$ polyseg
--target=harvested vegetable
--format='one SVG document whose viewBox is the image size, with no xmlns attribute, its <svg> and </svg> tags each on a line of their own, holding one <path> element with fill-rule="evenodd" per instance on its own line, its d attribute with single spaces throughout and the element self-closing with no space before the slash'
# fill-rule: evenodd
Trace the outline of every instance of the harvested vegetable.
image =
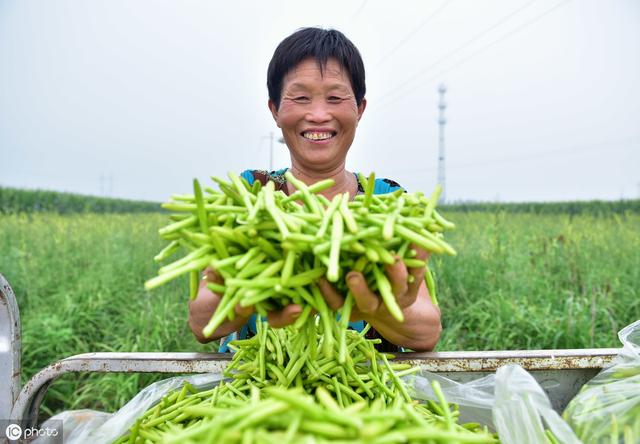
<svg viewBox="0 0 640 444">
<path fill-rule="evenodd" d="M 265 323 L 258 323 L 258 334 L 250 339 L 234 341 L 231 345 L 236 352 L 225 373 L 229 378 L 210 390 L 198 392 L 186 384 L 179 390 L 167 395 L 155 406 L 142 415 L 127 434 L 118 440 L 117 444 L 142 442 L 189 443 L 217 442 L 232 443 L 295 443 L 304 442 L 325 443 L 332 442 L 355 443 L 495 443 L 498 439 L 478 424 L 459 424 L 457 408 L 447 403 L 436 381 L 433 388 L 439 399 L 421 403 L 410 398 L 402 377 L 419 369 L 406 364 L 389 362 L 390 355 L 381 354 L 373 347 L 378 340 L 365 339 L 364 334 L 349 330 L 347 334 L 348 360 L 343 366 L 334 358 L 318 359 L 316 355 L 326 339 L 322 324 L 311 317 L 299 331 L 291 327 L 273 330 Z M 337 343 L 335 337 L 340 331 L 332 324 L 333 348 Z"/>
<path fill-rule="evenodd" d="M 208 338 L 226 319 L 233 319 L 235 305 L 254 306 L 260 315 L 293 303 L 305 307 L 299 326 L 313 310 L 323 316 L 333 316 L 321 297 L 316 297 L 316 280 L 324 276 L 335 285 L 336 289 L 349 298 L 344 276 L 350 270 L 362 271 L 370 287 L 379 293 L 390 312 L 400 322 L 403 318 L 383 269 L 384 265 L 393 263 L 397 254 L 410 267 L 428 267 L 424 261 L 415 260 L 414 244 L 432 253 L 455 255 L 455 250 L 443 240 L 443 231 L 455 227 L 435 210 L 440 191 L 439 187 L 430 197 L 417 193 L 404 193 L 400 190 L 389 194 L 373 195 L 374 176 L 360 178 L 366 193 L 350 201 L 348 194 L 337 195 L 330 201 L 317 193 L 333 185 L 333 180 L 324 180 L 309 187 L 287 172 L 286 177 L 296 190 L 291 196 L 275 190 L 272 182 L 263 187 L 257 182 L 252 186 L 239 176 L 229 173 L 230 183 L 213 177 L 220 189 L 203 188 L 194 179 L 194 195 L 173 195 L 173 201 L 162 206 L 174 212 L 171 224 L 159 230 L 160 235 L 170 243 L 155 258 L 165 261 L 181 246 L 189 252 L 183 257 L 160 268 L 158 276 L 146 282 L 145 288 L 152 289 L 189 272 L 191 298 L 196 296 L 198 271 L 210 265 L 224 278 L 224 284 L 208 284 L 211 290 L 222 295 L 221 304 L 202 333 Z M 427 268 L 426 281 L 435 304 L 435 281 Z"/>
<path fill-rule="evenodd" d="M 330 201 L 317 193 L 333 185 L 330 179 L 308 186 L 287 172 L 287 179 L 297 190 L 290 196 L 274 191 L 274 183 L 249 185 L 244 179 L 230 173 L 230 183 L 213 177 L 220 190 L 204 189 L 194 179 L 194 194 L 177 196 L 163 207 L 174 212 L 171 224 L 158 231 L 169 243 L 155 258 L 164 261 L 183 246 L 188 254 L 159 269 L 159 275 L 144 284 L 148 290 L 189 273 L 191 298 L 196 297 L 198 272 L 209 265 L 223 277 L 224 283 L 207 284 L 212 291 L 222 295 L 218 308 L 202 333 L 208 337 L 227 319 L 233 319 L 235 305 L 254 306 L 260 315 L 293 303 L 303 306 L 302 314 L 291 327 L 273 330 L 259 320 L 255 337 L 230 342 L 235 354 L 224 375 L 230 378 L 213 389 L 197 393 L 188 386 L 165 397 L 158 405 L 144 414 L 118 443 L 155 442 L 295 443 L 300 442 L 457 443 L 493 443 L 497 439 L 477 424 L 458 425 L 456 409 L 448 405 L 436 383 L 434 387 L 440 401 L 424 403 L 412 400 L 401 377 L 419 370 L 406 364 L 389 362 L 391 355 L 381 354 L 373 346 L 381 341 L 365 339 L 366 329 L 360 333 L 347 329 L 353 300 L 342 277 L 350 270 L 362 271 L 371 289 L 378 291 L 389 310 L 400 322 L 403 317 L 382 267 L 400 257 L 410 267 L 427 267 L 425 262 L 417 260 L 412 243 L 432 253 L 456 254 L 442 238 L 442 232 L 454 226 L 435 211 L 439 188 L 429 199 L 421 194 L 396 192 L 385 195 L 373 195 L 374 176 L 360 178 L 366 193 L 350 201 L 348 194 L 337 195 Z M 315 281 L 325 275 L 346 297 L 339 318 L 329 309 Z M 433 298 L 435 294 L 433 277 L 428 272 L 425 279 Z"/>
</svg>

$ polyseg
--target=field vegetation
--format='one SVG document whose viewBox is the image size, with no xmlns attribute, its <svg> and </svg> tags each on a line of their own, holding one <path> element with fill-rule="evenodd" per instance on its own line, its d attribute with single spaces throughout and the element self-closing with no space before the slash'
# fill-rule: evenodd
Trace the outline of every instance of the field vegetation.
<svg viewBox="0 0 640 444">
<path fill-rule="evenodd" d="M 459 253 L 457 257 L 434 257 L 431 261 L 437 278 L 444 330 L 437 351 L 618 347 L 617 330 L 640 317 L 640 298 L 637 288 L 640 278 L 640 215 L 633 211 L 573 214 L 559 211 L 552 215 L 505 211 L 449 211 L 444 214 L 459 226 L 446 237 Z M 0 216 L 0 271 L 13 287 L 19 302 L 23 333 L 23 382 L 55 360 L 79 353 L 105 351 L 216 351 L 216 344 L 202 345 L 196 342 L 187 326 L 187 279 L 175 281 L 148 294 L 142 286 L 145 280 L 155 275 L 157 267 L 151 259 L 163 246 L 156 229 L 166 224 L 166 216 L 160 213 L 118 214 L 84 212 L 76 214 L 17 212 Z M 65 409 L 88 408 L 111 411 L 126 403 L 140 389 L 163 375 L 66 375 L 50 387 L 42 409 L 45 416 Z"/>
</svg>

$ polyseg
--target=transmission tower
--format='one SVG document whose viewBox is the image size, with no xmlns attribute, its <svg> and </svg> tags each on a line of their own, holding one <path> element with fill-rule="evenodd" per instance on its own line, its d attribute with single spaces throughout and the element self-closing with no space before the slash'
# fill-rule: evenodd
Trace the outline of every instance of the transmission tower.
<svg viewBox="0 0 640 444">
<path fill-rule="evenodd" d="M 439 145 L 438 168 L 438 182 L 442 188 L 442 194 L 441 192 L 439 203 L 444 203 L 445 201 L 446 186 L 445 173 L 445 140 L 444 131 L 446 123 L 445 113 L 446 105 L 444 98 L 446 91 L 446 86 L 442 84 L 438 87 L 439 97 L 439 101 L 438 105 L 439 111 L 439 117 L 438 121 L 439 127 Z"/>
</svg>

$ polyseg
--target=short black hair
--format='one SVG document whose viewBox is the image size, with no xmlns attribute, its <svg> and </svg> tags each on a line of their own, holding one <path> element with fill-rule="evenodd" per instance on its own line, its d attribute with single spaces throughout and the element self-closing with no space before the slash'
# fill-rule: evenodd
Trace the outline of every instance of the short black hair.
<svg viewBox="0 0 640 444">
<path fill-rule="evenodd" d="M 361 104 L 366 92 L 364 63 L 358 50 L 352 42 L 342 33 L 334 29 L 325 29 L 314 27 L 307 27 L 298 30 L 286 38 L 278 45 L 268 66 L 267 83 L 269 97 L 277 109 L 280 105 L 284 76 L 306 58 L 313 58 L 317 61 L 321 71 L 326 67 L 328 59 L 335 58 L 347 72 L 355 95 L 357 106 Z"/>
</svg>

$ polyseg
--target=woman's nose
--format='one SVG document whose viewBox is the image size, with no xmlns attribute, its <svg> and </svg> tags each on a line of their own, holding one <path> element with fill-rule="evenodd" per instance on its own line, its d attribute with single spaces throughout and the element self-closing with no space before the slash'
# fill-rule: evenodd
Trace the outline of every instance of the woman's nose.
<svg viewBox="0 0 640 444">
<path fill-rule="evenodd" d="M 328 104 L 323 100 L 313 100 L 308 109 L 305 117 L 307 121 L 314 122 L 325 122 L 331 120 L 331 115 L 329 111 Z"/>
</svg>

